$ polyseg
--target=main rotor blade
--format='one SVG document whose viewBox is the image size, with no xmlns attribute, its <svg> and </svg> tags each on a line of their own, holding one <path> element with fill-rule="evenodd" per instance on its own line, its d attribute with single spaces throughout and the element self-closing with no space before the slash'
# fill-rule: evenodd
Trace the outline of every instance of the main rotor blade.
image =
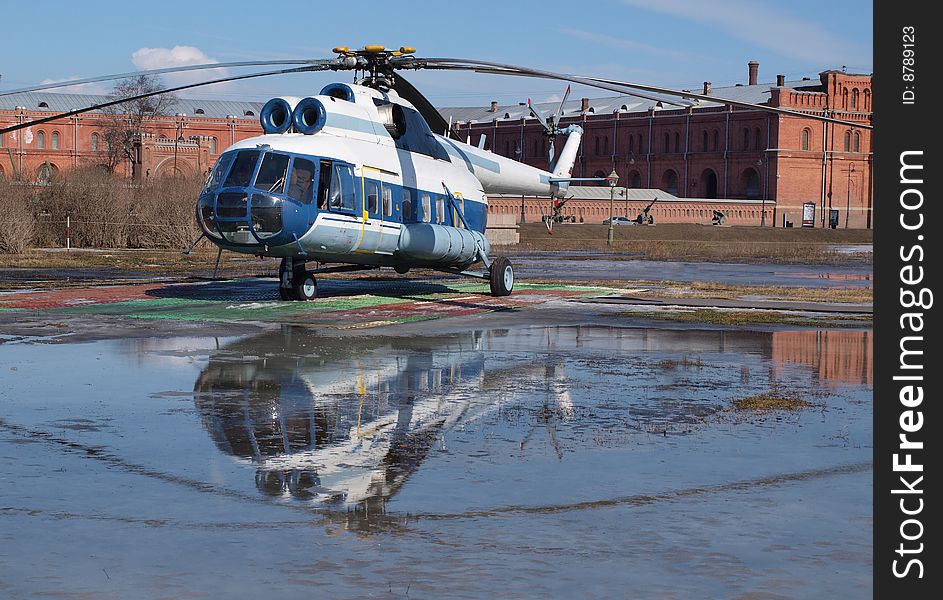
<svg viewBox="0 0 943 600">
<path fill-rule="evenodd" d="M 527 76 L 568 81 L 632 96 L 682 107 L 690 106 L 690 103 L 654 96 L 637 91 L 627 91 L 623 85 L 619 87 L 601 82 L 595 82 L 586 77 L 563 74 L 485 61 L 444 58 L 404 58 L 391 60 L 391 65 L 395 68 L 399 68 L 451 70 L 470 70 L 485 73 L 507 75 Z"/>
<path fill-rule="evenodd" d="M 44 84 L 0 92 L 0 97 L 21 93 L 39 91 L 90 83 L 109 81 L 144 75 L 155 75 L 209 69 L 254 66 L 285 65 L 314 65 L 333 62 L 337 59 L 298 59 L 294 60 L 283 60 L 249 61 L 222 63 L 212 63 L 182 66 L 148 70 L 142 70 L 116 74 Z"/>
<path fill-rule="evenodd" d="M 424 68 L 450 70 L 472 70 L 492 74 L 532 76 L 542 78 L 569 81 L 589 86 L 625 94 L 682 106 L 690 105 L 662 99 L 640 93 L 639 90 L 680 97 L 707 101 L 724 105 L 735 106 L 837 124 L 864 129 L 874 129 L 871 125 L 787 109 L 752 103 L 668 88 L 587 76 L 568 75 L 485 61 L 442 58 L 411 58 L 393 62 L 403 68 Z"/>
<path fill-rule="evenodd" d="M 549 121 L 542 113 L 537 111 L 532 105 L 529 98 L 527 102 L 527 107 L 530 113 L 543 127 L 546 133 L 550 135 L 554 134 L 553 128 L 549 125 Z"/>
<path fill-rule="evenodd" d="M 128 97 L 121 98 L 79 109 L 53 115 L 46 117 L 25 122 L 1 129 L 0 134 L 19 130 L 24 128 L 91 111 L 157 95 L 219 83 L 267 76 L 301 72 L 324 70 L 329 67 L 319 67 L 315 65 L 309 66 L 234 76 L 168 88 Z"/>
<path fill-rule="evenodd" d="M 568 85 L 565 92 L 560 104 L 554 116 L 554 127 L 558 124 L 561 116 L 563 112 L 563 108 L 565 103 L 566 102 L 571 91 L 571 87 L 572 86 Z"/>
<path fill-rule="evenodd" d="M 419 112 L 434 133 L 438 133 L 442 132 L 448 137 L 459 139 L 451 130 L 450 125 L 437 109 L 414 86 L 398 73 L 394 77 L 393 89 L 404 99 L 410 102 Z"/>
</svg>

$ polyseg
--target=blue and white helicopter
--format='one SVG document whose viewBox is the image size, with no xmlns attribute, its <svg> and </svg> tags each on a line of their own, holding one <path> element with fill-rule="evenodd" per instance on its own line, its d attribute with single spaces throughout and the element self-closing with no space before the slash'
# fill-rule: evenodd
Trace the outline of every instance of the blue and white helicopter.
<svg viewBox="0 0 943 600">
<path fill-rule="evenodd" d="M 222 250 L 280 258 L 279 293 L 284 300 L 309 300 L 317 297 L 317 274 L 390 266 L 401 274 L 419 266 L 488 280 L 493 296 L 508 296 L 514 288 L 514 270 L 507 257 L 492 257 L 485 233 L 488 195 L 502 193 L 561 198 L 565 195 L 583 131 L 576 125 L 559 129 L 560 110 L 550 119 L 531 110 L 550 136 L 548 170 L 539 169 L 461 141 L 431 103 L 402 76 L 402 70 L 437 69 L 556 79 L 681 106 L 701 100 L 859 127 L 867 126 L 813 114 L 659 87 L 585 76 L 569 75 L 479 60 L 416 57 L 411 46 L 392 50 L 369 44 L 362 49 L 334 48 L 336 58 L 218 63 L 142 71 L 49 84 L 0 93 L 4 95 L 148 74 L 263 65 L 297 65 L 290 68 L 221 78 L 149 92 L 2 128 L 1 133 L 159 94 L 228 81 L 308 71 L 355 71 L 355 83 L 332 83 L 306 98 L 281 97 L 268 100 L 259 115 L 264 134 L 232 145 L 219 157 L 197 202 L 196 215 L 204 235 Z M 566 134 L 562 150 L 554 160 L 554 137 Z M 338 265 L 308 271 L 307 262 Z"/>
</svg>

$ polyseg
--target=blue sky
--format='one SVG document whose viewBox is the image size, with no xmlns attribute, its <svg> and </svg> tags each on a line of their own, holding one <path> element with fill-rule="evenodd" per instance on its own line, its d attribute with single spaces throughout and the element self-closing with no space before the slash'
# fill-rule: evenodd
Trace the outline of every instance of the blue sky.
<svg viewBox="0 0 943 600">
<path fill-rule="evenodd" d="M 463 3 L 381 2 L 252 2 L 237 0 L 210 2 L 167 0 L 150 3 L 44 0 L 41 11 L 27 2 L 4 3 L 0 89 L 7 90 L 37 83 L 182 64 L 289 58 L 327 58 L 335 45 L 361 46 L 365 43 L 416 46 L 418 55 L 476 58 L 571 73 L 601 76 L 676 87 L 696 88 L 709 79 L 716 87 L 745 81 L 748 60 L 760 61 L 760 81 L 773 81 L 779 72 L 793 79 L 844 66 L 854 72 L 872 72 L 872 4 L 855 0 L 775 2 L 764 0 L 598 0 L 588 3 L 477 0 Z M 493 99 L 505 103 L 552 100 L 562 94 L 566 84 L 548 81 L 457 73 L 423 72 L 409 77 L 435 104 L 442 106 L 483 106 Z M 349 81 L 348 73 L 292 75 L 209 87 L 186 93 L 188 97 L 260 100 L 277 95 L 309 95 L 331 80 Z M 109 83 L 67 91 L 108 93 Z M 609 93 L 578 87 L 573 96 L 603 96 Z M 167 83 L 191 82 L 194 74 L 165 77 Z"/>
</svg>

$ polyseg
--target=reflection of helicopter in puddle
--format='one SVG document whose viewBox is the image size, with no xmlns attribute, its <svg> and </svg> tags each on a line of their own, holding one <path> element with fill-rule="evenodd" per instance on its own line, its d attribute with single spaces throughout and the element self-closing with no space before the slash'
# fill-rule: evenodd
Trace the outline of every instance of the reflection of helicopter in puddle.
<svg viewBox="0 0 943 600">
<path fill-rule="evenodd" d="M 304 329 L 286 328 L 282 331 L 236 342 L 212 357 L 196 382 L 194 396 L 206 429 L 220 451 L 257 466 L 256 486 L 269 496 L 287 497 L 378 512 L 414 472 L 446 431 L 466 425 L 495 409 L 510 390 L 544 391 L 544 406 L 538 413 L 560 456 L 552 422 L 572 416 L 573 410 L 562 365 L 504 360 L 495 368 L 485 369 L 487 337 L 506 335 L 503 331 L 474 332 L 430 338 L 362 338 L 352 348 L 350 340 L 321 337 Z M 520 382 L 541 381 L 536 389 Z"/>
</svg>

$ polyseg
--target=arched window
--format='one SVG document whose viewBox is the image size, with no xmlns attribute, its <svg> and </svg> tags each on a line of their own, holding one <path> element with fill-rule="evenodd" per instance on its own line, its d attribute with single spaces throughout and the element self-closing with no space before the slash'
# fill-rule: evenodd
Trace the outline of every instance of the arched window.
<svg viewBox="0 0 943 600">
<path fill-rule="evenodd" d="M 745 150 L 749 150 L 749 142 L 750 134 L 749 129 L 744 129 L 743 132 L 743 149 Z"/>
<path fill-rule="evenodd" d="M 706 130 L 703 132 L 702 139 L 702 151 L 707 153 L 708 149 L 708 133 Z"/>
<path fill-rule="evenodd" d="M 600 153 L 600 139 L 597 135 L 597 137 L 595 137 L 595 155 L 599 155 Z"/>
<path fill-rule="evenodd" d="M 713 151 L 716 151 L 715 152 L 719 150 L 719 132 L 718 130 L 714 130 L 713 135 Z"/>
<path fill-rule="evenodd" d="M 510 157 L 510 151 L 509 140 L 506 140 L 505 143 L 505 151 L 504 155 L 508 157 Z"/>
<path fill-rule="evenodd" d="M 664 173 L 663 180 L 663 184 L 664 188 L 669 194 L 676 195 L 678 194 L 678 175 L 672 170 L 668 170 Z"/>
<path fill-rule="evenodd" d="M 751 168 L 746 170 L 743 177 L 745 187 L 745 191 L 747 199 L 758 199 L 760 195 L 760 183 L 759 176 L 756 170 Z"/>
<path fill-rule="evenodd" d="M 754 133 L 754 149 L 757 151 L 761 150 L 762 136 L 759 128 L 755 128 Z"/>
<path fill-rule="evenodd" d="M 605 154 L 609 154 L 609 141 L 608 136 L 604 136 L 604 146 L 603 153 Z"/>
<path fill-rule="evenodd" d="M 811 131 L 807 128 L 802 130 L 801 139 L 801 150 L 810 150 L 810 143 Z"/>
<path fill-rule="evenodd" d="M 217 138 L 215 137 L 211 137 L 209 141 L 209 146 L 210 154 L 214 154 L 213 155 L 217 154 L 218 146 Z"/>
<path fill-rule="evenodd" d="M 36 147 L 40 149 L 45 149 L 45 132 L 39 130 L 36 137 Z"/>
<path fill-rule="evenodd" d="M 59 150 L 59 132 L 54 131 L 51 136 L 51 149 L 55 150 Z"/>
<path fill-rule="evenodd" d="M 247 110 L 244 112 L 244 116 L 248 116 L 250 117 L 255 116 L 255 113 L 251 110 Z"/>
<path fill-rule="evenodd" d="M 674 149 L 675 153 L 679 153 L 681 151 L 680 144 L 680 136 L 679 132 L 675 132 L 674 139 Z"/>
<path fill-rule="evenodd" d="M 3 146 L 3 139 L 4 135 L 2 134 L 0 134 L 0 148 L 4 147 Z"/>
<path fill-rule="evenodd" d="M 669 133 L 665 133 L 664 136 L 664 152 L 667 153 L 670 151 L 670 137 Z"/>
<path fill-rule="evenodd" d="M 633 153 L 635 148 L 634 139 L 634 135 L 629 134 L 628 143 L 629 153 Z"/>
<path fill-rule="evenodd" d="M 533 142 L 533 156 L 538 156 L 538 140 L 535 138 Z"/>
<path fill-rule="evenodd" d="M 642 152 L 643 140 L 643 136 L 640 134 L 638 138 L 638 153 L 641 154 Z"/>
<path fill-rule="evenodd" d="M 857 131 L 854 134 L 854 152 L 860 152 L 860 135 Z"/>
<path fill-rule="evenodd" d="M 636 189 L 641 188 L 641 178 L 640 173 L 636 171 L 631 175 L 630 180 L 630 187 Z"/>
<path fill-rule="evenodd" d="M 857 110 L 858 108 L 859 90 L 856 88 L 851 91 L 851 106 L 850 104 L 852 110 Z"/>
<path fill-rule="evenodd" d="M 98 133 L 93 133 L 91 137 L 91 150 L 96 152 L 99 151 L 99 147 L 100 139 Z"/>
<path fill-rule="evenodd" d="M 844 135 L 844 151 L 848 153 L 851 149 L 851 133 L 850 131 L 846 131 Z"/>
<path fill-rule="evenodd" d="M 871 111 L 871 95 L 870 90 L 865 89 L 864 92 L 864 107 L 863 107 L 865 111 Z"/>
<path fill-rule="evenodd" d="M 197 108 L 194 110 L 194 114 L 198 114 L 202 115 L 205 114 L 205 110 L 201 108 Z"/>
</svg>

